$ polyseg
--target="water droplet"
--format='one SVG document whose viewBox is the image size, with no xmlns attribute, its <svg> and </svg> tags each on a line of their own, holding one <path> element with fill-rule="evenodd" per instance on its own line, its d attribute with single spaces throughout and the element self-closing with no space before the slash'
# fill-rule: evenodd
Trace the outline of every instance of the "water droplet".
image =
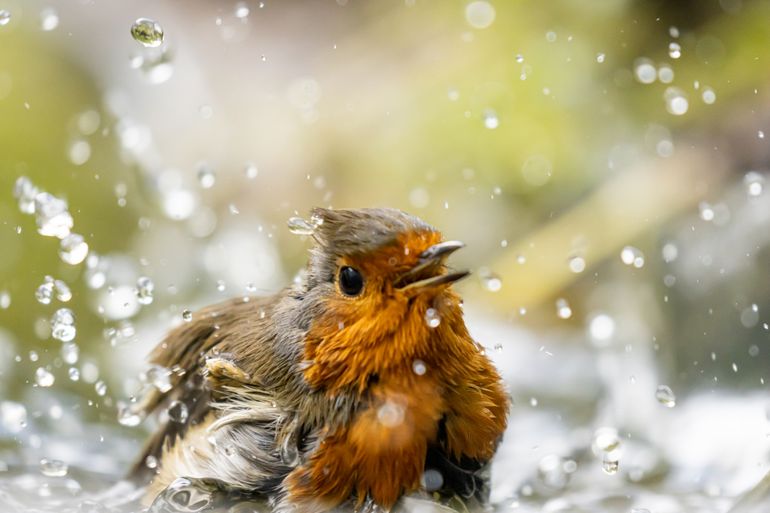
<svg viewBox="0 0 770 513">
<path fill-rule="evenodd" d="M 27 423 L 27 410 L 23 404 L 10 401 L 2 401 L 0 404 L 0 424 L 5 431 L 14 434 L 18 433 L 26 427 Z"/>
<path fill-rule="evenodd" d="M 484 112 L 483 117 L 483 122 L 485 127 L 491 130 L 495 129 L 499 127 L 499 119 L 495 111 L 489 109 Z"/>
<path fill-rule="evenodd" d="M 515 57 L 516 62 L 522 64 L 520 63 L 524 63 L 524 56 L 521 54 L 517 54 Z"/>
<path fill-rule="evenodd" d="M 667 110 L 670 114 L 679 116 L 684 114 L 688 111 L 689 103 L 684 91 L 676 87 L 668 87 L 664 94 L 664 98 Z"/>
<path fill-rule="evenodd" d="M 672 38 L 678 38 L 680 34 L 680 33 L 679 29 L 675 26 L 670 26 L 669 29 L 669 33 Z"/>
<path fill-rule="evenodd" d="M 84 275 L 85 280 L 88 287 L 95 290 L 103 287 L 106 282 L 106 273 L 109 268 L 109 260 L 94 253 L 90 253 L 86 259 L 86 271 Z"/>
<path fill-rule="evenodd" d="M 164 34 L 162 27 L 155 21 L 147 18 L 139 18 L 132 24 L 130 31 L 133 38 L 144 46 L 147 47 L 158 47 L 163 42 Z"/>
<path fill-rule="evenodd" d="M 383 426 L 391 428 L 399 425 L 403 423 L 405 410 L 402 405 L 388 399 L 383 405 L 378 408 L 377 413 L 377 419 Z"/>
<path fill-rule="evenodd" d="M 72 294 L 70 289 L 68 285 L 64 281 L 60 280 L 54 280 L 54 289 L 56 293 L 56 297 L 58 301 L 64 302 L 68 302 L 72 298 Z"/>
<path fill-rule="evenodd" d="M 673 59 L 679 59 L 681 56 L 681 46 L 679 43 L 675 42 L 670 42 L 668 48 L 668 52 L 669 56 Z"/>
<path fill-rule="evenodd" d="M 757 135 L 759 139 L 763 139 L 765 138 L 765 134 L 763 130 L 758 130 Z"/>
<path fill-rule="evenodd" d="M 758 305 L 752 303 L 752 305 L 742 310 L 740 316 L 740 321 L 743 326 L 747 328 L 751 328 L 757 325 L 759 321 L 759 312 Z"/>
<path fill-rule="evenodd" d="M 244 173 L 247 178 L 251 180 L 256 178 L 257 177 L 259 172 L 258 168 L 255 164 L 251 163 L 248 163 L 244 168 Z"/>
<path fill-rule="evenodd" d="M 607 475 L 612 475 L 617 473 L 619 469 L 619 461 L 614 459 L 602 459 L 602 469 Z"/>
<path fill-rule="evenodd" d="M 70 265 L 76 265 L 84 261 L 88 254 L 89 248 L 82 235 L 74 233 L 73 232 L 60 240 L 59 255 L 62 261 Z"/>
<path fill-rule="evenodd" d="M 235 5 L 235 9 L 234 13 L 236 18 L 244 20 L 247 19 L 250 13 L 250 9 L 248 5 L 244 2 L 239 2 Z"/>
<path fill-rule="evenodd" d="M 314 231 L 313 225 L 306 220 L 300 217 L 291 217 L 288 221 L 288 225 L 290 232 L 296 235 L 312 235 Z"/>
<path fill-rule="evenodd" d="M 192 313 L 189 309 L 185 309 L 182 313 L 182 317 L 185 322 L 191 322 L 192 318 Z"/>
<path fill-rule="evenodd" d="M 421 360 L 417 359 L 413 361 L 412 365 L 412 369 L 414 373 L 421 376 L 425 374 L 427 370 L 427 368 L 426 363 Z"/>
<path fill-rule="evenodd" d="M 170 378 L 172 373 L 170 369 L 157 365 L 150 365 L 145 371 L 141 373 L 140 378 L 142 382 L 149 384 L 156 388 L 160 393 L 165 393 L 171 390 L 172 386 Z"/>
<path fill-rule="evenodd" d="M 188 418 L 188 409 L 186 405 L 182 402 L 177 400 L 172 402 L 167 409 L 167 413 L 169 418 L 172 422 L 179 423 L 185 423 Z"/>
<path fill-rule="evenodd" d="M 85 164 L 91 157 L 91 147 L 88 141 L 79 139 L 74 141 L 73 141 L 69 148 L 68 153 L 69 160 L 75 165 L 78 166 Z"/>
<path fill-rule="evenodd" d="M 706 202 L 699 202 L 699 213 L 701 218 L 705 221 L 712 221 L 714 218 L 714 210 L 710 204 Z"/>
<path fill-rule="evenodd" d="M 207 165 L 203 164 L 205 165 L 201 165 L 198 171 L 198 179 L 201 187 L 205 189 L 209 189 L 215 185 L 216 179 L 216 175 L 213 169 Z"/>
<path fill-rule="evenodd" d="M 433 308 L 427 308 L 425 315 L 425 320 L 427 325 L 431 328 L 435 328 L 439 326 L 441 322 L 440 314 Z"/>
<path fill-rule="evenodd" d="M 54 281 L 53 277 L 49 276 L 45 276 L 44 283 L 39 286 L 35 292 L 35 296 L 37 301 L 42 304 L 50 304 L 52 300 L 53 296 L 54 288 Z"/>
<path fill-rule="evenodd" d="M 584 271 L 586 266 L 586 262 L 582 257 L 578 256 L 574 256 L 569 259 L 568 264 L 570 271 L 574 273 L 580 273 Z"/>
<path fill-rule="evenodd" d="M 35 380 L 38 386 L 43 387 L 49 387 L 53 385 L 55 381 L 54 375 L 49 371 L 43 367 L 38 367 L 35 372 Z"/>
<path fill-rule="evenodd" d="M 19 209 L 22 213 L 31 214 L 35 213 L 35 198 L 40 191 L 31 181 L 27 176 L 21 176 L 15 181 L 13 193 L 18 202 Z"/>
<path fill-rule="evenodd" d="M 616 429 L 608 427 L 602 427 L 595 432 L 592 443 L 592 449 L 595 455 L 602 458 L 602 470 L 609 475 L 617 473 L 619 466 L 619 460 L 621 452 L 620 440 Z"/>
<path fill-rule="evenodd" d="M 41 235 L 63 238 L 70 234 L 70 231 L 73 225 L 73 219 L 68 211 L 66 202 L 46 192 L 40 192 L 35 197 L 35 206 L 36 220 L 38 231 Z"/>
<path fill-rule="evenodd" d="M 11 297 L 10 293 L 6 290 L 2 290 L 1 292 L 0 290 L 0 309 L 4 310 L 9 308 L 11 304 Z"/>
<path fill-rule="evenodd" d="M 94 388 L 97 394 L 97 395 L 101 396 L 105 396 L 105 395 L 107 391 L 107 386 L 105 382 L 100 380 L 95 383 L 95 384 Z"/>
<path fill-rule="evenodd" d="M 7 10 L 4 9 L 0 10 L 0 27 L 6 25 L 10 22 L 11 18 L 11 13 Z"/>
<path fill-rule="evenodd" d="M 765 179 L 765 177 L 761 174 L 755 171 L 750 171 L 744 175 L 743 182 L 749 196 L 756 197 L 762 195 Z"/>
<path fill-rule="evenodd" d="M 600 52 L 596 56 L 596 62 L 599 63 L 604 63 L 606 58 L 605 54 Z"/>
<path fill-rule="evenodd" d="M 119 424 L 129 427 L 133 427 L 139 425 L 142 420 L 142 416 L 131 407 L 132 406 L 123 402 L 118 402 L 117 409 L 118 407 L 118 420 Z"/>
<path fill-rule="evenodd" d="M 592 340 L 599 345 L 604 345 L 613 337 L 615 330 L 615 321 L 609 316 L 605 314 L 598 314 L 591 318 L 589 325 L 589 335 Z"/>
<path fill-rule="evenodd" d="M 502 286 L 502 281 L 500 277 L 495 273 L 487 269 L 481 269 L 479 272 L 481 283 L 484 289 L 490 292 L 497 292 L 501 290 Z"/>
<path fill-rule="evenodd" d="M 633 265 L 633 267 L 638 268 L 643 267 L 645 262 L 644 255 L 638 248 L 631 246 L 625 246 L 621 251 L 620 256 L 623 263 L 630 266 Z"/>
<path fill-rule="evenodd" d="M 676 404 L 676 397 L 671 388 L 665 385 L 659 385 L 656 390 L 655 396 L 658 402 L 669 408 L 673 408 Z"/>
<path fill-rule="evenodd" d="M 653 62 L 646 58 L 638 58 L 634 64 L 634 71 L 635 77 L 641 84 L 651 84 L 656 80 L 657 74 L 656 68 Z"/>
<path fill-rule="evenodd" d="M 76 335 L 75 318 L 73 312 L 67 308 L 59 308 L 53 315 L 50 322 L 51 326 L 51 336 L 55 339 L 65 342 L 69 342 L 73 340 Z"/>
<path fill-rule="evenodd" d="M 146 459 L 145 460 L 145 464 L 148 468 L 153 469 L 157 468 L 158 466 L 158 461 L 156 457 L 152 455 L 148 455 Z"/>
<path fill-rule="evenodd" d="M 552 31 L 548 31 L 545 36 L 547 42 L 552 43 L 556 41 L 557 40 L 557 36 L 556 32 Z"/>
<path fill-rule="evenodd" d="M 40 470 L 42 474 L 48 477 L 62 477 L 67 475 L 68 471 L 68 465 L 65 463 L 59 460 L 44 458 L 40 460 Z"/>
<path fill-rule="evenodd" d="M 46 8 L 41 11 L 40 16 L 40 26 L 43 31 L 51 31 L 57 28 L 59 24 L 59 18 L 58 14 L 56 10 L 52 8 Z"/>
<path fill-rule="evenodd" d="M 557 316 L 561 319 L 569 319 L 572 315 L 572 310 L 566 299 L 562 298 L 558 298 L 556 304 Z"/>
<path fill-rule="evenodd" d="M 70 342 L 66 343 L 63 343 L 61 347 L 61 355 L 64 362 L 70 365 L 77 363 L 79 356 L 79 346 L 75 343 Z"/>
<path fill-rule="evenodd" d="M 496 12 L 493 6 L 489 2 L 482 0 L 477 1 L 473 1 L 466 6 L 465 13 L 465 17 L 468 24 L 475 29 L 484 29 L 490 26 L 494 21 L 496 16 Z"/>
<path fill-rule="evenodd" d="M 537 407 L 539 403 L 536 397 L 531 397 L 529 401 L 530 405 L 533 407 Z"/>
<path fill-rule="evenodd" d="M 143 276 L 138 278 L 137 282 L 136 293 L 138 302 L 142 305 L 150 305 L 153 301 L 154 283 L 149 277 Z"/>
<path fill-rule="evenodd" d="M 661 83 L 667 84 L 673 82 L 674 78 L 674 71 L 670 66 L 666 64 L 662 64 L 658 69 L 658 78 Z"/>
<path fill-rule="evenodd" d="M 676 260 L 678 256 L 678 249 L 676 245 L 672 243 L 666 243 L 662 249 L 662 255 L 664 262 L 668 263 L 672 262 Z"/>
<path fill-rule="evenodd" d="M 702 92 L 701 96 L 704 103 L 709 104 L 713 104 L 716 99 L 716 94 L 714 90 L 710 87 L 705 87 Z"/>
</svg>

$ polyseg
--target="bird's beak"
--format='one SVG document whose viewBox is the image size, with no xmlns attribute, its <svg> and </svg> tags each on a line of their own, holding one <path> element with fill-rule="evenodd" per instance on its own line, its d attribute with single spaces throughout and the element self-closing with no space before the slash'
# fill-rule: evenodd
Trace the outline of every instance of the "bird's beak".
<svg viewBox="0 0 770 513">
<path fill-rule="evenodd" d="M 469 275 L 470 271 L 463 271 L 455 272 L 433 276 L 417 281 L 410 281 L 429 269 L 437 267 L 442 264 L 447 257 L 465 245 L 459 241 L 446 241 L 431 246 L 420 254 L 417 265 L 408 271 L 399 276 L 396 282 L 396 286 L 402 290 L 406 290 L 450 284 L 459 280 Z"/>
</svg>

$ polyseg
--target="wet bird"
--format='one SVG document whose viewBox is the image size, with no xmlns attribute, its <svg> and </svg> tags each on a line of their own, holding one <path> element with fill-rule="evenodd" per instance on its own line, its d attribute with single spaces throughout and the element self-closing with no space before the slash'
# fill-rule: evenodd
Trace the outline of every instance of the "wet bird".
<svg viewBox="0 0 770 513">
<path fill-rule="evenodd" d="M 148 503 L 177 477 L 213 479 L 223 488 L 266 496 L 275 511 L 324 512 L 340 506 L 392 508 L 402 495 L 423 490 L 483 502 L 488 494 L 486 468 L 505 430 L 509 401 L 500 377 L 481 346 L 472 339 L 463 320 L 460 298 L 451 286 L 469 273 L 447 268 L 446 257 L 464 245 L 455 241 L 443 241 L 440 232 L 416 217 L 394 209 L 317 209 L 312 210 L 313 248 L 301 279 L 272 297 L 240 297 L 200 310 L 170 333 L 151 353 L 150 362 L 167 375 L 168 382 L 145 397 L 139 406 L 144 412 L 165 411 L 163 424 L 148 442 L 134 469 L 134 477 L 151 479 L 146 498 Z"/>
</svg>

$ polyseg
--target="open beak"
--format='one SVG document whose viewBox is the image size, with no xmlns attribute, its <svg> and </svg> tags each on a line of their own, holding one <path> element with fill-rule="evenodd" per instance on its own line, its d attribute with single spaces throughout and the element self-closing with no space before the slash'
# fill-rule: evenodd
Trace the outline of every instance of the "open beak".
<svg viewBox="0 0 770 513">
<path fill-rule="evenodd" d="M 396 286 L 402 290 L 406 290 L 450 284 L 459 280 L 469 275 L 470 271 L 462 271 L 432 276 L 418 281 L 411 281 L 415 278 L 422 274 L 427 270 L 433 268 L 438 268 L 448 256 L 464 246 L 463 242 L 457 241 L 446 241 L 431 246 L 420 254 L 417 265 L 400 276 L 396 282 Z"/>
</svg>

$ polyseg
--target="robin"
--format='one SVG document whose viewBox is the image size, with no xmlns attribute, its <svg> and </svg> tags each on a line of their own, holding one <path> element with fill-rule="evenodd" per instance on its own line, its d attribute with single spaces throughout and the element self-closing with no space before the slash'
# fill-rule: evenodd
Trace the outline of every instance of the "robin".
<svg viewBox="0 0 770 513">
<path fill-rule="evenodd" d="M 403 494 L 424 490 L 484 500 L 487 489 L 484 470 L 504 433 L 509 402 L 498 372 L 464 325 L 461 299 L 452 289 L 452 284 L 468 275 L 468 271 L 453 271 L 445 265 L 446 258 L 464 245 L 456 241 L 442 241 L 441 233 L 418 218 L 394 209 L 316 209 L 312 213 L 314 245 L 301 280 L 271 297 L 240 297 L 200 310 L 174 330 L 151 352 L 150 362 L 167 370 L 169 382 L 145 397 L 139 407 L 146 413 L 167 408 L 166 420 L 147 444 L 134 469 L 134 476 L 151 478 L 146 498 L 148 502 L 178 477 L 213 479 L 225 488 L 267 496 L 275 511 L 324 512 L 342 505 L 375 505 L 388 511 Z"/>
</svg>

